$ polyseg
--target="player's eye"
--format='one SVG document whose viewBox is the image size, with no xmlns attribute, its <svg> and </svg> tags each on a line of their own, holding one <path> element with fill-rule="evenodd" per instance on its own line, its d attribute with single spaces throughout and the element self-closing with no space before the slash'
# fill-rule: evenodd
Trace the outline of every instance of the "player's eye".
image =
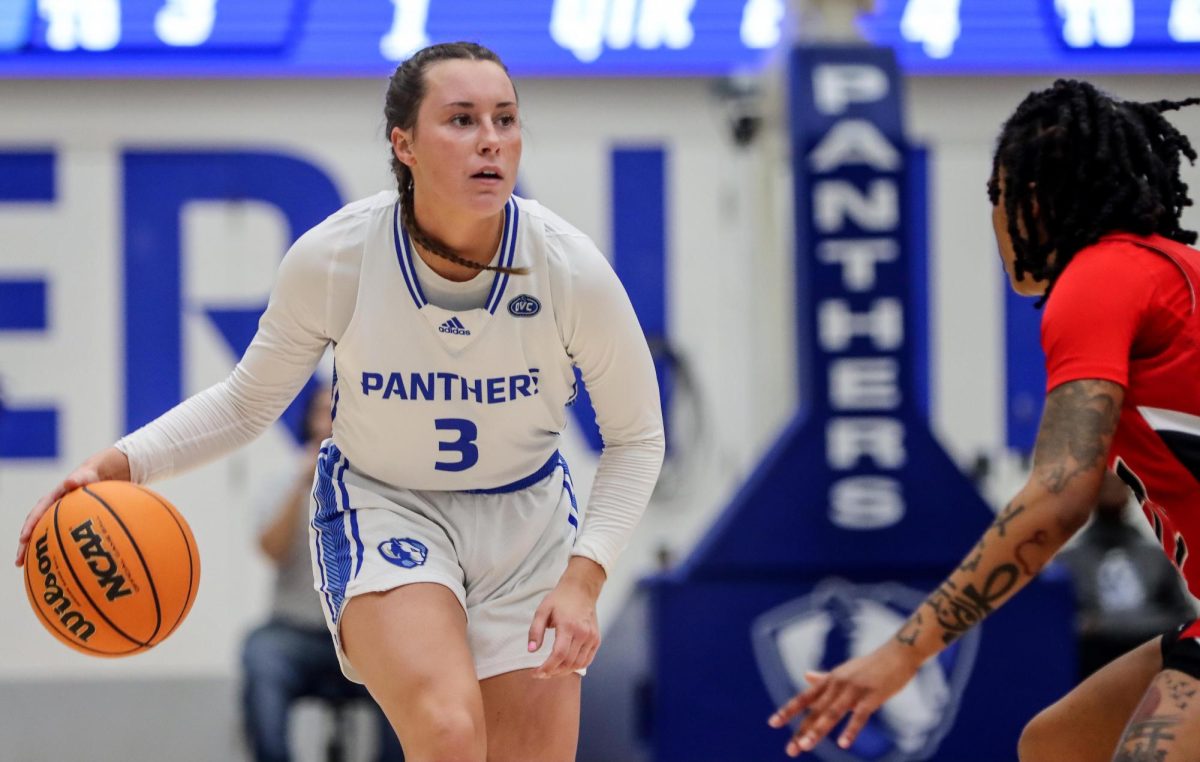
<svg viewBox="0 0 1200 762">
<path fill-rule="evenodd" d="M 470 115 L 464 114 L 457 114 L 450 118 L 450 122 L 454 125 L 460 127 L 469 126 L 474 122 Z"/>
<path fill-rule="evenodd" d="M 516 126 L 518 120 L 515 114 L 502 114 L 495 120 L 497 125 L 501 127 L 511 127 Z"/>
</svg>

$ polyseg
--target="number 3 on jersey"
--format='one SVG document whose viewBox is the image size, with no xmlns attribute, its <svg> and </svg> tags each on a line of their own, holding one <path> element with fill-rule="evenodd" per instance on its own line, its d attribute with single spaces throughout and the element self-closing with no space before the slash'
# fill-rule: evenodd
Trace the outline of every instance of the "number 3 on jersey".
<svg viewBox="0 0 1200 762">
<path fill-rule="evenodd" d="M 439 451 L 443 452 L 458 453 L 461 457 L 454 461 L 439 461 L 435 463 L 435 470 L 456 472 L 463 471 L 472 467 L 478 462 L 479 456 L 478 448 L 475 443 L 478 437 L 478 430 L 475 423 L 467 419 L 451 418 L 435 419 L 435 426 L 438 431 L 445 431 L 457 434 L 457 438 L 451 441 L 439 441 Z"/>
</svg>

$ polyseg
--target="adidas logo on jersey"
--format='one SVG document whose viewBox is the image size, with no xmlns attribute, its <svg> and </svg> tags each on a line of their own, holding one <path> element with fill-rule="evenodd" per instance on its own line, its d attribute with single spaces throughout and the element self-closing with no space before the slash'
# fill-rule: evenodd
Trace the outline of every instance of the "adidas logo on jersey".
<svg viewBox="0 0 1200 762">
<path fill-rule="evenodd" d="M 470 336 L 470 332 L 456 317 L 448 320 L 439 326 L 438 330 L 443 333 L 466 336 Z"/>
</svg>

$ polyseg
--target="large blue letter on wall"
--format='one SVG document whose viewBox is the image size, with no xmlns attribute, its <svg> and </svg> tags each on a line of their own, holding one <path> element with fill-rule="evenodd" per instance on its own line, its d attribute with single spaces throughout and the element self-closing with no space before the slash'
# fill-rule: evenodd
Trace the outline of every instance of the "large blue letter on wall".
<svg viewBox="0 0 1200 762">
<path fill-rule="evenodd" d="M 287 221 L 290 242 L 341 206 L 341 197 L 327 175 L 311 163 L 292 156 L 252 151 L 131 151 L 124 154 L 125 193 L 124 252 L 126 384 L 127 388 L 125 427 L 130 431 L 158 416 L 183 399 L 182 295 L 180 222 L 182 209 L 190 201 L 207 200 L 268 202 L 279 209 Z M 208 314 L 238 357 L 244 350 L 261 310 L 227 311 L 208 310 Z"/>
</svg>

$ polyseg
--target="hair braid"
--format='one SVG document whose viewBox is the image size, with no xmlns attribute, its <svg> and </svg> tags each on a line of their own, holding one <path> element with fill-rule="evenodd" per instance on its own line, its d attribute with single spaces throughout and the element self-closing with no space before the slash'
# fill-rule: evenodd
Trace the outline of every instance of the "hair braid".
<svg viewBox="0 0 1200 762">
<path fill-rule="evenodd" d="M 1048 281 L 1049 287 L 1037 306 L 1043 305 L 1054 283 L 1076 252 L 1116 230 L 1142 235 L 1157 234 L 1187 244 L 1196 242 L 1196 233 L 1180 226 L 1181 211 L 1192 204 L 1186 184 L 1180 179 L 1181 156 L 1194 163 L 1198 155 L 1188 139 L 1164 118 L 1162 113 L 1200 104 L 1200 98 L 1142 103 L 1115 100 L 1084 81 L 1057 80 L 1051 88 L 1028 95 L 1001 128 L 987 190 L 993 204 L 1004 203 L 1015 254 L 1014 275 Z M 1004 180 L 1004 194 L 1000 192 L 1001 174 Z"/>
<path fill-rule="evenodd" d="M 528 274 L 530 268 L 497 266 L 475 262 L 460 255 L 453 249 L 425 231 L 418 223 L 415 216 L 414 187 L 411 180 L 405 185 L 401 186 L 400 208 L 402 222 L 406 231 L 411 239 L 427 251 L 456 264 L 473 269 L 492 271 L 507 274 Z M 403 167 L 406 172 L 409 168 Z"/>
</svg>

